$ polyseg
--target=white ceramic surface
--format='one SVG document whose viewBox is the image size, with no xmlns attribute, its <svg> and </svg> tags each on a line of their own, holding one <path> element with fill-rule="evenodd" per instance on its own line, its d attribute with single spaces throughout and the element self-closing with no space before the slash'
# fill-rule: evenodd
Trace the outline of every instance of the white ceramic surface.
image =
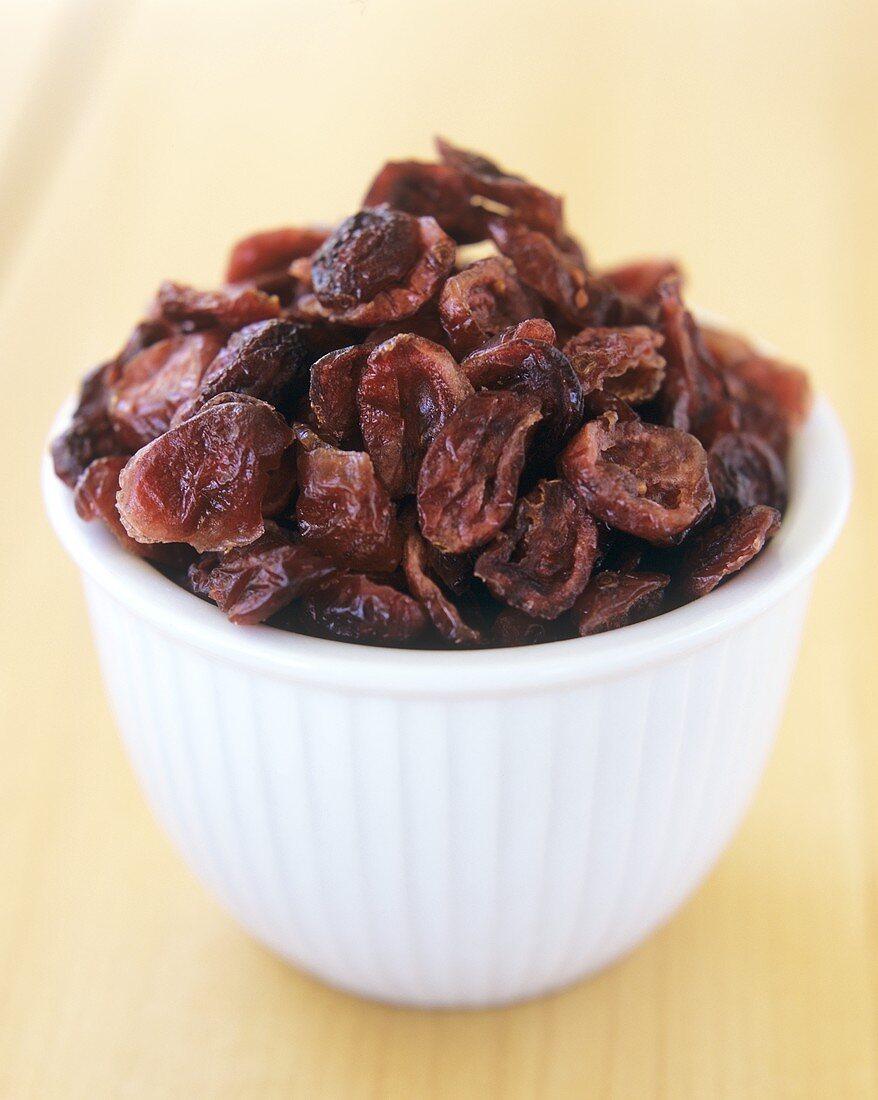
<svg viewBox="0 0 878 1100">
<path fill-rule="evenodd" d="M 628 951 L 671 915 L 711 868 L 739 823 L 763 770 L 786 694 L 814 571 L 835 540 L 848 507 L 851 474 L 843 433 L 831 408 L 821 399 L 793 446 L 791 504 L 780 534 L 754 564 L 713 594 L 664 616 L 603 635 L 529 648 L 458 653 L 369 649 L 256 627 L 240 628 L 119 548 L 109 534 L 76 518 L 69 491 L 44 467 L 44 489 L 49 515 L 61 540 L 82 571 L 103 671 L 130 757 L 155 812 L 184 858 L 223 905 L 260 940 L 297 965 L 353 993 L 396 1003 L 423 1006 L 481 1006 L 536 996 L 593 973 Z"/>
</svg>

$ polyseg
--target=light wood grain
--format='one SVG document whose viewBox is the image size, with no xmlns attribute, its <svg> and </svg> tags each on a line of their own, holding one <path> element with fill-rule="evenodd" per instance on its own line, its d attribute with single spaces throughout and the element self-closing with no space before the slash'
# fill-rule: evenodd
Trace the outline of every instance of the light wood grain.
<svg viewBox="0 0 878 1100">
<path fill-rule="evenodd" d="M 3 631 L 0 797 L 0 1095 L 18 1100 L 124 1098 L 538 1098 L 878 1098 L 878 850 L 878 707 L 876 703 L 878 388 L 878 217 L 878 75 L 873 60 L 878 18 L 870 1 L 580 4 L 577 0 L 497 5 L 464 0 L 405 5 L 384 0 L 230 4 L 165 0 L 92 5 L 85 23 L 60 1 L 16 8 L 16 32 L 0 39 L 0 160 L 5 280 L 0 286 Z M 161 276 L 213 281 L 229 241 L 250 227 L 337 217 L 351 209 L 384 156 L 425 155 L 434 129 L 471 144 L 567 193 L 570 218 L 600 261 L 665 251 L 685 258 L 695 301 L 737 319 L 807 366 L 845 418 L 859 468 L 855 508 L 843 540 L 821 574 L 777 750 L 749 818 L 713 877 L 669 926 L 624 962 L 592 982 L 542 1002 L 477 1015 L 408 1013 L 353 1001 L 290 970 L 249 941 L 188 876 L 150 818 L 126 765 L 100 686 L 74 570 L 51 539 L 36 492 L 37 460 L 53 409 L 86 366 L 112 350 Z M 15 63 L 16 42 L 41 43 L 66 64 Z M 21 136 L 36 102 L 35 132 Z"/>
</svg>

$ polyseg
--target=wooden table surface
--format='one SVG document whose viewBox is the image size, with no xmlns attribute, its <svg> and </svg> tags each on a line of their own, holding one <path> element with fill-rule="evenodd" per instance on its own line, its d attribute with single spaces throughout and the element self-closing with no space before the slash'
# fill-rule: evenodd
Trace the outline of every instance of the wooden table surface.
<svg viewBox="0 0 878 1100">
<path fill-rule="evenodd" d="M 2 373 L 3 598 L 0 803 L 0 1095 L 7 1098 L 391 1098 L 878 1098 L 878 828 L 878 708 L 876 702 L 878 395 L 878 67 L 878 8 L 868 0 L 625 3 L 344 0 L 225 3 L 214 0 L 12 0 L 0 8 L 0 361 Z M 859 469 L 855 506 L 844 537 L 821 574 L 776 752 L 751 814 L 710 881 L 663 932 L 597 980 L 535 1004 L 472 1015 L 407 1012 L 357 1002 L 294 972 L 249 940 L 199 888 L 158 831 L 132 779 L 103 696 L 75 572 L 50 535 L 37 492 L 37 461 L 53 410 L 86 367 L 113 350 L 161 276 L 208 283 L 218 275 L 227 243 L 251 227 L 339 217 L 353 209 L 370 174 L 386 156 L 426 156 L 434 129 L 486 151 L 568 195 L 569 217 L 600 262 L 659 252 L 684 257 L 694 300 L 761 334 L 807 367 L 843 414 Z"/>
</svg>

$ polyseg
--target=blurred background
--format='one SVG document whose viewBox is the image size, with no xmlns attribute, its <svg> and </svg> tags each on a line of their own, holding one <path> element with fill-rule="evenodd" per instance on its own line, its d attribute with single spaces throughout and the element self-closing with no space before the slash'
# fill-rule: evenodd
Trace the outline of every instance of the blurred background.
<svg viewBox="0 0 878 1100">
<path fill-rule="evenodd" d="M 0 812 L 0 1097 L 513 1097 L 878 1097 L 878 747 L 878 715 L 869 678 L 876 666 L 878 303 L 878 6 L 870 0 L 621 0 L 613 5 L 582 0 L 418 0 L 6 0 L 0 7 L 0 367 L 4 410 L 0 475 L 4 504 Z M 356 209 L 370 178 L 387 158 L 428 157 L 437 131 L 567 196 L 568 220 L 599 265 L 650 254 L 679 256 L 689 274 L 689 297 L 806 367 L 846 420 L 858 467 L 857 501 L 844 538 L 819 578 L 807 636 L 775 757 L 752 814 L 713 878 L 672 924 L 629 959 L 592 983 L 538 1004 L 475 1016 L 430 1016 L 359 1004 L 290 971 L 243 937 L 181 868 L 139 800 L 103 698 L 74 573 L 47 529 L 37 491 L 38 458 L 56 407 L 90 365 L 114 352 L 163 276 L 209 285 L 219 277 L 229 244 L 250 229 L 337 219 Z"/>
</svg>

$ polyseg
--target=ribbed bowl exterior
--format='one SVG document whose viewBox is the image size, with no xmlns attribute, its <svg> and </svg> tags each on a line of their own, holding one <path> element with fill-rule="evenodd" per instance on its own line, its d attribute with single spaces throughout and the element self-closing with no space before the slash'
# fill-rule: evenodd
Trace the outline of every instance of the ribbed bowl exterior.
<svg viewBox="0 0 878 1100">
<path fill-rule="evenodd" d="M 798 644 L 810 583 L 808 578 L 761 614 L 702 646 L 632 672 L 561 688 L 464 694 L 369 691 L 313 686 L 205 653 L 128 608 L 88 577 L 86 590 L 105 678 L 129 753 L 148 798 L 177 848 L 212 893 L 258 939 L 297 965 L 339 987 L 367 997 L 417 1006 L 483 1006 L 534 997 L 596 971 L 629 950 L 671 915 L 715 863 L 747 808 L 769 752 Z"/>
</svg>

